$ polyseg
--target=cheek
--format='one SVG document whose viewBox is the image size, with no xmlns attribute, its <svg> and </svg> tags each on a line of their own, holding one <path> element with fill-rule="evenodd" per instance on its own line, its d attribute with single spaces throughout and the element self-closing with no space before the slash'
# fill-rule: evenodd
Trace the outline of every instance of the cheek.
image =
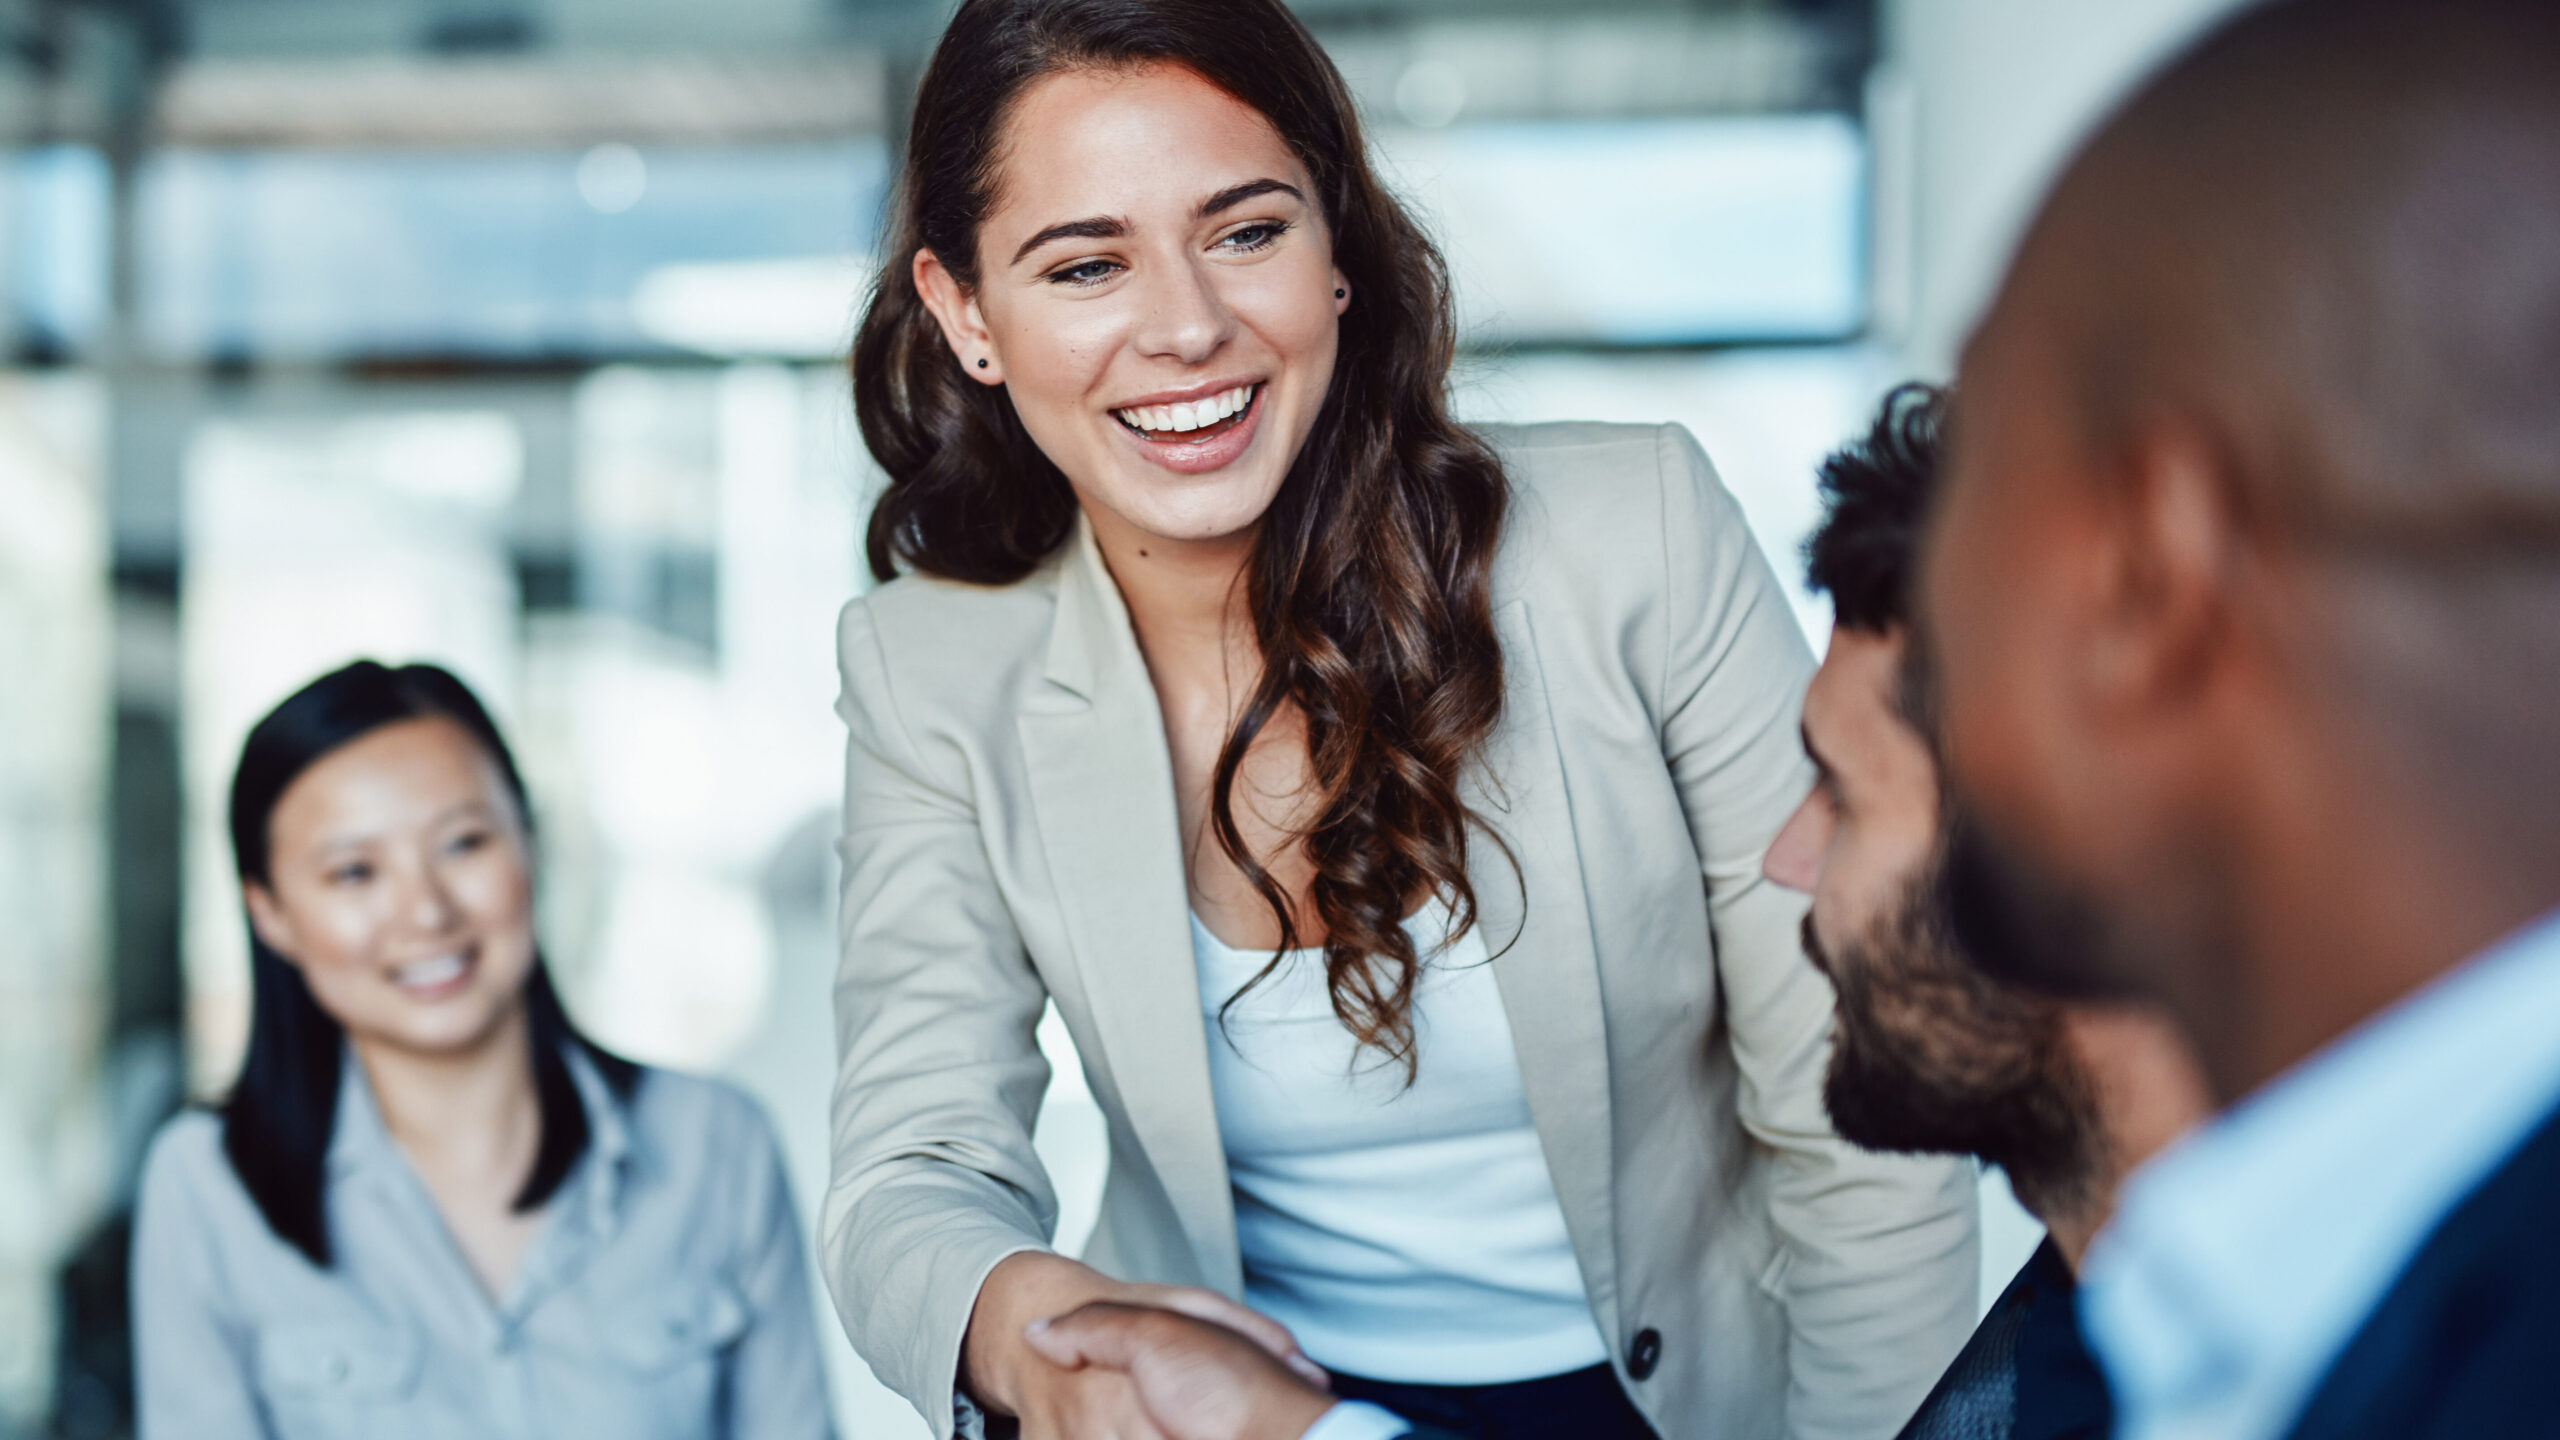
<svg viewBox="0 0 2560 1440">
<path fill-rule="evenodd" d="M 1082 413 L 1088 396 L 1124 340 L 1129 325 L 1118 296 L 1076 304 L 1044 303 L 1044 296 L 1016 300 L 987 319 L 1005 368 L 1005 390 L 1030 428 L 1051 416 Z"/>
<path fill-rule="evenodd" d="M 286 891 L 280 894 L 298 949 L 293 958 L 317 986 L 329 975 L 359 969 L 369 964 L 387 927 L 384 898 L 378 891 L 318 889 L 299 893 Z"/>
<path fill-rule="evenodd" d="M 1280 263 L 1234 271 L 1221 287 L 1221 296 L 1229 310 L 1269 348 L 1311 382 L 1301 386 L 1302 392 L 1320 397 L 1328 380 L 1339 331 L 1328 260 L 1312 254 Z"/>
<path fill-rule="evenodd" d="M 531 930 L 533 895 L 529 868 L 518 855 L 495 851 L 453 866 L 444 878 L 448 895 L 467 916 L 472 927 L 495 940 Z"/>
<path fill-rule="evenodd" d="M 1821 926 L 1827 942 L 1869 936 L 1905 886 L 1926 860 L 1926 843 L 1914 844 L 1905 835 L 1870 825 L 1851 824 L 1838 827 L 1825 862 L 1822 886 L 1817 893 L 1817 908 L 1823 911 Z"/>
</svg>

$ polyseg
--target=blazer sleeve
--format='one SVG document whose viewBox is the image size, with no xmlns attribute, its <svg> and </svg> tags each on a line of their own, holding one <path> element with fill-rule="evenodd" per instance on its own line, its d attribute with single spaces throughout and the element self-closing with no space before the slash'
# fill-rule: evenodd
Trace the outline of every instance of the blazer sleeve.
<svg viewBox="0 0 2560 1440">
<path fill-rule="evenodd" d="M 1806 902 L 1761 876 L 1764 850 L 1811 782 L 1797 723 L 1812 660 L 1784 595 L 1736 504 L 1687 430 L 1667 425 L 1659 435 L 1667 613 L 1658 680 L 1664 744 L 1703 870 L 1744 1129 L 1770 1152 L 1772 1217 L 1785 1249 L 1784 1302 L 1789 1328 L 1788 1433 L 1803 1440 L 1862 1440 L 1894 1434 L 1965 1340 L 1974 1322 L 1979 1283 L 1977 1192 L 1970 1165 L 1959 1159 L 1874 1155 L 1834 1135 L 1821 1096 L 1835 1013 L 1833 991 L 1803 954 L 1799 932 Z"/>
<path fill-rule="evenodd" d="M 843 686 L 839 709 L 848 731 L 836 1012 L 839 1064 L 831 1111 L 831 1174 L 818 1232 L 826 1279 L 849 1338 L 880 1379 L 915 1405 L 940 1438 L 976 1426 L 976 1407 L 955 1391 L 962 1344 L 976 1295 L 988 1271 L 1010 1254 L 1047 1247 L 1057 1218 L 1054 1191 L 1033 1150 L 1033 1127 L 1050 1072 L 1034 1037 L 1047 995 L 993 880 L 965 770 L 956 753 L 928 752 L 906 729 L 869 600 L 857 599 L 844 610 L 838 633 Z"/>
</svg>

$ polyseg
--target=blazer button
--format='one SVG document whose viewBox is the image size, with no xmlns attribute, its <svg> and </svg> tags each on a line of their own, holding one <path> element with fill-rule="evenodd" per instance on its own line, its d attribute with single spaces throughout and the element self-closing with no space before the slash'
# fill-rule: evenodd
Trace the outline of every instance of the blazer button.
<svg viewBox="0 0 2560 1440">
<path fill-rule="evenodd" d="M 1626 1359 L 1626 1369 L 1630 1378 L 1639 1382 L 1649 1379 L 1658 1366 L 1662 1351 L 1662 1337 L 1656 1329 L 1644 1328 L 1637 1333 L 1631 1342 Z"/>
</svg>

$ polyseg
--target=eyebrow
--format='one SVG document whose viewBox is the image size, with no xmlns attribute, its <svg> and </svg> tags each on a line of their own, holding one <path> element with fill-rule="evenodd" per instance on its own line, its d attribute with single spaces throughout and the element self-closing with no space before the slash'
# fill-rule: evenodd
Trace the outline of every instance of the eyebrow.
<svg viewBox="0 0 2560 1440">
<path fill-rule="evenodd" d="M 1036 249 L 1060 239 L 1108 239 L 1125 237 L 1129 229 L 1126 221 L 1108 217 L 1094 217 L 1052 225 L 1034 234 L 1021 245 L 1009 263 L 1018 264 Z"/>
<path fill-rule="evenodd" d="M 1017 264 L 1044 245 L 1063 239 L 1118 239 L 1130 233 L 1127 221 L 1113 217 L 1092 217 L 1050 225 L 1031 236 L 1019 247 L 1009 264 Z M 1207 219 L 1250 200 L 1269 194 L 1285 194 L 1304 204 L 1304 195 L 1297 187 L 1276 179 L 1262 178 L 1234 185 L 1209 196 L 1196 208 L 1196 218 Z"/>
<path fill-rule="evenodd" d="M 1296 187 L 1274 178 L 1261 178 L 1236 185 L 1216 193 L 1201 203 L 1196 212 L 1197 217 L 1203 219 L 1219 214 L 1248 200 L 1269 194 L 1285 194 L 1304 203 L 1304 196 Z"/>
</svg>

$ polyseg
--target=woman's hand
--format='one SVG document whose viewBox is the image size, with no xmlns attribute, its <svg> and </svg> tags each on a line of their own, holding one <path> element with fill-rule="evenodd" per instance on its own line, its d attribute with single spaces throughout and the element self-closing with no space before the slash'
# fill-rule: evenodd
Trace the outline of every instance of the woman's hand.
<svg viewBox="0 0 2560 1440">
<path fill-rule="evenodd" d="M 964 1381 L 978 1403 L 1020 1417 L 1024 1440 L 1157 1440 L 1161 1433 L 1152 1423 L 1128 1374 L 1105 1368 L 1062 1369 L 1028 1346 L 1024 1331 L 1034 1321 L 1048 1320 L 1097 1302 L 1169 1310 L 1221 1325 L 1244 1336 L 1319 1389 L 1328 1382 L 1322 1370 L 1305 1357 L 1285 1327 L 1212 1291 L 1197 1288 L 1121 1282 L 1063 1256 L 1027 1251 L 1001 1261 L 980 1288 L 963 1348 Z"/>
</svg>

